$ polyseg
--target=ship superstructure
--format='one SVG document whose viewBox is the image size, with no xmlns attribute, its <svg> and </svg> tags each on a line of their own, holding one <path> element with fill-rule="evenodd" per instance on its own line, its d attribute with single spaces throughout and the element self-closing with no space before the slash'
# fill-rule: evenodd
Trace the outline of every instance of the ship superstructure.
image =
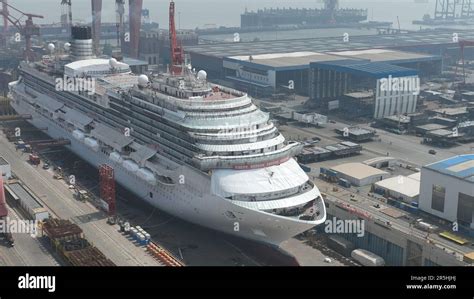
<svg viewBox="0 0 474 299">
<path fill-rule="evenodd" d="M 181 70 L 176 69 L 172 72 L 147 76 L 132 74 L 128 65 L 112 59 L 92 58 L 92 41 L 89 27 L 73 27 L 73 40 L 68 53 L 51 55 L 39 62 L 23 62 L 20 67 L 20 80 L 10 83 L 11 106 L 20 114 L 32 114 L 31 124 L 48 128 L 47 133 L 53 137 L 71 140 L 70 149 L 96 167 L 106 163 L 114 168 L 116 180 L 143 200 L 162 210 L 188 221 L 238 236 L 276 245 L 325 221 L 326 215 L 324 203 L 319 191 L 293 157 L 303 149 L 301 144 L 287 141 L 270 120 L 269 115 L 258 109 L 247 94 L 208 82 L 204 71 L 195 72 L 190 65 L 182 64 Z"/>
</svg>

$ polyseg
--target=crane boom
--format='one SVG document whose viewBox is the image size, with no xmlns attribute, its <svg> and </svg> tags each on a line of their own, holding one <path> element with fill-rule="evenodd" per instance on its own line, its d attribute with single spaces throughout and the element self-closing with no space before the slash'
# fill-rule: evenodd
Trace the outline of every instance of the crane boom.
<svg viewBox="0 0 474 299">
<path fill-rule="evenodd" d="M 121 41 L 122 33 L 124 25 L 125 4 L 125 0 L 116 0 L 116 8 L 117 18 L 116 22 L 117 32 L 117 44 L 120 48 L 121 46 Z"/>
<path fill-rule="evenodd" d="M 45 18 L 41 15 L 26 13 L 18 9 L 7 3 L 2 1 L 8 7 L 22 15 L 18 18 L 9 13 L 5 13 L 2 9 L 2 16 L 7 19 L 9 23 L 16 27 L 22 36 L 24 36 L 26 45 L 25 48 L 25 53 L 24 53 L 26 60 L 31 61 L 33 57 L 31 50 L 31 36 L 40 36 L 40 30 L 38 26 L 33 24 L 33 18 L 38 18 L 42 19 Z M 22 25 L 21 20 L 23 16 L 27 16 L 27 20 L 25 21 L 25 25 Z"/>
<path fill-rule="evenodd" d="M 174 1 L 170 1 L 169 12 L 169 23 L 170 55 L 170 59 L 171 63 L 170 72 L 173 74 L 181 74 L 184 60 L 184 56 L 183 49 L 177 39 L 175 20 L 175 5 Z"/>
</svg>

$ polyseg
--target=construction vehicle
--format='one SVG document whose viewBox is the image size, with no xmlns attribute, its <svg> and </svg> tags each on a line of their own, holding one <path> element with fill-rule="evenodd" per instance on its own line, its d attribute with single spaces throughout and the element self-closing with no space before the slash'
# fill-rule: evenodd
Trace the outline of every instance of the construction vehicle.
<svg viewBox="0 0 474 299">
<path fill-rule="evenodd" d="M 117 222 L 117 220 L 115 216 L 110 216 L 112 217 L 108 217 L 107 222 L 107 224 L 111 225 L 115 225 Z"/>
<path fill-rule="evenodd" d="M 76 200 L 82 201 L 84 202 L 89 200 L 89 196 L 87 192 L 88 191 L 82 190 L 77 190 L 75 194 L 74 195 Z"/>
<path fill-rule="evenodd" d="M 1 233 L 2 239 L 4 239 L 7 243 L 9 247 L 14 247 L 15 244 L 13 236 L 10 232 L 4 232 L 6 233 Z"/>
<path fill-rule="evenodd" d="M 33 165 L 38 166 L 40 164 L 40 160 L 39 156 L 34 154 L 30 154 L 29 157 L 29 162 Z"/>
<path fill-rule="evenodd" d="M 53 176 L 54 179 L 59 180 L 63 179 L 63 175 L 62 168 L 60 167 L 58 167 L 54 170 L 56 171 L 54 175 Z"/>
<path fill-rule="evenodd" d="M 23 140 L 19 139 L 21 140 L 18 140 L 18 141 L 14 143 L 17 150 L 19 149 L 23 150 L 25 148 L 26 144 Z"/>
</svg>

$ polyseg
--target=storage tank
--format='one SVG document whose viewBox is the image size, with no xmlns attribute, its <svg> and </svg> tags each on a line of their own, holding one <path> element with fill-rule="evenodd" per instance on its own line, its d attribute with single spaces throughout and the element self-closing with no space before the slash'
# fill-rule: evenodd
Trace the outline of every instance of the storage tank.
<svg viewBox="0 0 474 299">
<path fill-rule="evenodd" d="M 123 159 L 121 155 L 117 152 L 113 152 L 109 155 L 109 159 L 116 163 L 120 163 L 119 164 L 123 163 Z"/>
<path fill-rule="evenodd" d="M 358 261 L 361 264 L 365 266 L 384 266 L 385 262 L 383 258 L 369 251 L 362 249 L 357 249 L 352 251 L 351 256 L 354 260 Z"/>
<path fill-rule="evenodd" d="M 93 150 L 97 152 L 98 150 L 99 152 L 99 146 L 98 141 L 93 138 L 87 137 L 84 139 L 84 143 Z"/>
<path fill-rule="evenodd" d="M 133 172 L 137 172 L 139 169 L 139 167 L 136 163 L 131 160 L 125 160 L 123 163 L 123 167 L 129 171 Z"/>
<path fill-rule="evenodd" d="M 85 137 L 84 131 L 83 133 L 81 130 L 74 130 L 72 134 L 74 138 L 80 141 L 83 141 Z"/>
<path fill-rule="evenodd" d="M 157 180 L 153 172 L 145 168 L 140 168 L 137 172 L 137 176 L 148 183 L 152 185 L 156 185 L 157 184 Z"/>
</svg>

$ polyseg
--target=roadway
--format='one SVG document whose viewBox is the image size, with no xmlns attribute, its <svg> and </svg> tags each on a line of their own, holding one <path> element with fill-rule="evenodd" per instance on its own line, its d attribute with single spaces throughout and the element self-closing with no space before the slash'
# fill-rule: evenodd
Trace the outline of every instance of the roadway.
<svg viewBox="0 0 474 299">
<path fill-rule="evenodd" d="M 402 218 L 393 218 L 381 212 L 384 208 L 390 208 L 401 212 L 413 218 L 408 212 L 400 210 L 395 207 L 383 203 L 377 199 L 366 196 L 365 193 L 356 193 L 337 185 L 338 191 L 332 191 L 335 185 L 320 179 L 316 178 L 315 183 L 320 189 L 323 192 L 327 194 L 326 200 L 334 203 L 338 200 L 351 205 L 361 211 L 367 212 L 375 219 L 379 219 L 385 222 L 389 221 L 391 225 L 391 229 L 395 229 L 406 236 L 410 236 L 425 240 L 425 242 L 431 241 L 431 242 L 448 251 L 455 252 L 458 258 L 462 258 L 464 254 L 472 251 L 472 248 L 466 246 L 462 246 L 446 240 L 434 233 L 428 233 L 414 227 L 410 222 Z M 353 200 L 349 197 L 352 195 L 354 196 Z M 374 207 L 378 204 L 379 208 Z"/>
<path fill-rule="evenodd" d="M 106 216 L 90 203 L 84 203 L 73 199 L 73 194 L 65 182 L 53 179 L 53 169 L 45 170 L 40 167 L 34 167 L 27 162 L 28 155 L 15 150 L 14 145 L 0 134 L 0 148 L 6 150 L 1 153 L 12 165 L 12 169 L 26 184 L 43 201 L 47 208 L 60 218 L 69 219 L 79 225 L 84 231 L 86 237 L 108 257 L 118 265 L 130 266 L 137 265 L 160 265 L 145 252 L 143 247 L 136 246 L 124 236 L 118 232 L 118 226 L 111 226 L 106 223 Z M 174 217 L 143 203 L 132 194 L 117 185 L 117 212 L 119 216 L 129 221 L 133 225 L 139 225 L 147 231 L 155 242 L 170 251 L 176 256 L 184 261 L 186 265 L 199 266 L 257 266 L 261 264 L 257 256 L 251 256 L 245 253 L 245 248 L 241 247 L 226 239 L 226 236 L 213 230 L 207 229 Z M 79 184 L 88 186 L 87 190 L 94 193 L 98 193 L 98 185 L 95 178 L 97 170 L 89 166 L 85 167 L 85 163 L 81 163 L 86 172 L 96 172 L 89 175 L 77 174 L 76 179 Z M 61 150 L 57 155 L 59 160 L 78 161 L 78 157 L 65 150 Z M 48 160 L 55 162 L 54 154 L 48 156 Z M 83 177 L 88 177 L 89 181 L 83 181 Z M 63 168 L 64 172 L 70 169 Z M 59 152 L 56 150 L 51 153 Z"/>
<path fill-rule="evenodd" d="M 117 265 L 126 266 L 156 266 L 160 265 L 157 261 L 148 254 L 143 247 L 140 247 L 129 241 L 118 231 L 116 226 L 106 224 L 107 216 L 89 203 L 85 203 L 78 201 L 73 198 L 73 193 L 65 182 L 61 180 L 55 180 L 51 171 L 46 171 L 40 168 L 31 166 L 27 161 L 28 155 L 16 150 L 12 144 L 2 135 L 0 138 L 0 148 L 2 148 L 2 154 L 9 162 L 14 172 L 42 201 L 48 210 L 58 217 L 65 219 L 69 219 L 80 226 L 83 230 L 86 238 L 100 250 L 111 260 Z M 18 244 L 18 248 L 23 247 Z"/>
</svg>

